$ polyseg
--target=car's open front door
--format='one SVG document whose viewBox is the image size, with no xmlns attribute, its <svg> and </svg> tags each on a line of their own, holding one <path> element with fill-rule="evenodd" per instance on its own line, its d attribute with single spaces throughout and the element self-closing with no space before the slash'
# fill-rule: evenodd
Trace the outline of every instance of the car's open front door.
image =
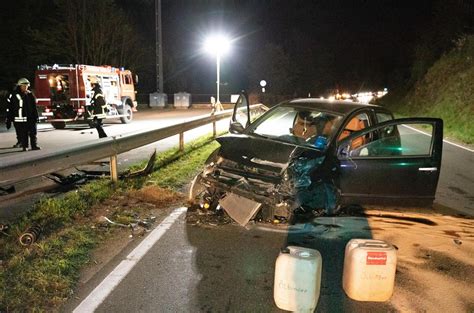
<svg viewBox="0 0 474 313">
<path fill-rule="evenodd" d="M 338 185 L 341 191 L 343 203 L 379 203 L 421 206 L 431 205 L 434 199 L 441 167 L 443 126 L 442 120 L 434 118 L 409 118 L 388 121 L 363 130 L 353 134 L 338 145 L 337 154 L 340 172 Z"/>
<path fill-rule="evenodd" d="M 231 119 L 229 131 L 232 133 L 240 133 L 251 123 L 250 116 L 250 111 L 248 97 L 246 93 L 242 92 L 239 97 L 235 105 L 232 117 Z"/>
</svg>

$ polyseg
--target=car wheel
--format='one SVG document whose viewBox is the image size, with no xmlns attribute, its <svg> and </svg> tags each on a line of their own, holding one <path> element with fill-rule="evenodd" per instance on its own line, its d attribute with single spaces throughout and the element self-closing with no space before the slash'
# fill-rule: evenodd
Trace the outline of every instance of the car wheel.
<svg viewBox="0 0 474 313">
<path fill-rule="evenodd" d="M 201 209 L 210 210 L 216 210 L 219 200 L 223 194 L 218 192 L 214 188 L 206 186 L 202 181 L 202 171 L 193 179 L 188 195 L 188 199 L 189 207 L 192 208 L 200 207 Z"/>
<path fill-rule="evenodd" d="M 57 129 L 64 129 L 66 125 L 66 123 L 64 122 L 53 122 L 51 123 L 54 128 Z"/>
<path fill-rule="evenodd" d="M 324 214 L 328 216 L 332 216 L 336 215 L 340 212 L 342 208 L 341 201 L 340 190 L 336 188 L 333 184 L 327 184 L 326 190 L 327 189 L 328 190 L 325 208 L 324 209 Z"/>
</svg>

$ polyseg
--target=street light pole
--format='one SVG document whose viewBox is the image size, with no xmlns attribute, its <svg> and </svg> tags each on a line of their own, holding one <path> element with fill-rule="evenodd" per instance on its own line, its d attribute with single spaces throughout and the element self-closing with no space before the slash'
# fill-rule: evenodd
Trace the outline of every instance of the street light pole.
<svg viewBox="0 0 474 313">
<path fill-rule="evenodd" d="M 216 87 L 217 93 L 216 91 L 217 98 L 215 103 L 213 103 L 213 112 L 215 111 L 224 110 L 220 101 L 220 66 L 221 56 L 226 54 L 225 53 L 229 50 L 230 46 L 230 40 L 221 35 L 218 36 L 208 37 L 205 43 L 205 50 L 216 58 Z"/>
<path fill-rule="evenodd" d="M 155 0 L 155 33 L 156 39 L 155 37 L 156 49 L 156 84 L 157 92 L 163 93 L 163 72 L 162 49 L 162 30 L 161 23 L 162 25 L 161 10 L 161 0 Z"/>
<path fill-rule="evenodd" d="M 217 97 L 216 106 L 220 106 L 221 102 L 220 104 L 220 56 L 221 55 L 217 54 L 216 59 L 217 77 L 217 83 L 216 81 L 217 87 Z"/>
</svg>

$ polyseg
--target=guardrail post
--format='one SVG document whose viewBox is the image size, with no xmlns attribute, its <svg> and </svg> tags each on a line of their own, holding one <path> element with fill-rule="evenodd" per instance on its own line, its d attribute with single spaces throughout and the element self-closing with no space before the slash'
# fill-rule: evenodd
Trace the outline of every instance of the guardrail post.
<svg viewBox="0 0 474 313">
<path fill-rule="evenodd" d="M 118 181 L 118 177 L 117 162 L 117 155 L 112 155 L 110 158 L 110 174 L 111 178 L 114 183 Z"/>
<path fill-rule="evenodd" d="M 179 151 L 182 152 L 184 151 L 184 133 L 182 132 L 180 133 L 179 134 Z"/>
<path fill-rule="evenodd" d="M 217 133 L 216 130 L 216 123 L 214 120 L 213 125 L 213 138 L 215 138 Z"/>
</svg>

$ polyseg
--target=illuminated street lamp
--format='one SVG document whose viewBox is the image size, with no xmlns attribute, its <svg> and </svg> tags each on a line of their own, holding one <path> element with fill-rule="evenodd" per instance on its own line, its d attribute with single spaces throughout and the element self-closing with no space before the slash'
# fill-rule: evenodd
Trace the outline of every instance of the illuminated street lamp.
<svg viewBox="0 0 474 313">
<path fill-rule="evenodd" d="M 220 102 L 220 60 L 223 55 L 227 53 L 230 49 L 230 45 L 231 41 L 224 36 L 220 35 L 215 35 L 217 36 L 212 36 L 206 39 L 204 46 L 205 50 L 216 57 L 216 61 L 217 81 L 216 80 L 217 88 L 217 100 L 213 109 L 217 108 L 222 110 L 222 106 Z"/>
<path fill-rule="evenodd" d="M 265 87 L 267 84 L 268 83 L 264 80 L 261 80 L 260 83 L 261 88 L 262 92 L 262 103 L 265 103 Z"/>
<path fill-rule="evenodd" d="M 262 86 L 262 93 L 265 93 L 265 87 L 267 83 L 265 80 L 261 80 L 260 83 L 261 88 Z"/>
</svg>

